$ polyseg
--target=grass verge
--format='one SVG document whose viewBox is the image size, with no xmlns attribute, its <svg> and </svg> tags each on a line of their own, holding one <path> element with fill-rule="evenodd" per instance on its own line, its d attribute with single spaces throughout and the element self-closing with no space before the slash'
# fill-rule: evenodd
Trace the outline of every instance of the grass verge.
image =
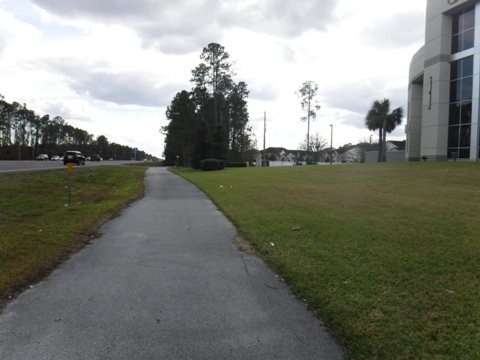
<svg viewBox="0 0 480 360">
<path fill-rule="evenodd" d="M 480 164 L 469 162 L 370 164 L 335 166 L 307 166 L 264 168 L 231 168 L 215 172 L 204 172 L 187 169 L 173 170 L 197 185 L 207 194 L 236 226 L 241 236 L 250 242 L 258 253 L 291 285 L 292 290 L 318 314 L 332 333 L 347 347 L 348 355 L 356 359 L 480 359 L 480 223 L 477 218 L 480 211 Z"/>
<path fill-rule="evenodd" d="M 107 166 L 109 167 L 75 167 L 72 176 L 72 203 L 68 207 L 68 173 L 64 170 L 58 170 L 28 173 L 1 174 L 0 179 L 0 308 L 16 294 L 30 284 L 36 282 L 47 274 L 70 253 L 82 247 L 94 236 L 97 229 L 128 203 L 142 196 L 143 192 L 143 179 L 146 168 Z"/>
</svg>

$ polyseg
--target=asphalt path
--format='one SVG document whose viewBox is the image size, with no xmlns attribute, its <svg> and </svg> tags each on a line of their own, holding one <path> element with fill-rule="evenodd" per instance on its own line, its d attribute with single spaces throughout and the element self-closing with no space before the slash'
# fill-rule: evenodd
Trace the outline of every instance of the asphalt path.
<svg viewBox="0 0 480 360">
<path fill-rule="evenodd" d="M 146 175 L 146 194 L 101 228 L 102 236 L 74 255 L 53 272 L 47 279 L 27 290 L 5 308 L 0 316 L 0 360 L 28 359 L 263 359 L 343 359 L 341 348 L 303 304 L 289 293 L 287 286 L 256 257 L 237 250 L 233 242 L 236 232 L 234 227 L 202 192 L 189 182 L 161 168 L 149 168 Z"/>
<path fill-rule="evenodd" d="M 24 171 L 31 171 L 46 170 L 67 168 L 67 166 L 63 164 L 63 161 L 30 161 L 32 160 L 14 161 L 4 160 L 0 162 L 0 173 L 8 173 Z M 100 162 L 94 162 L 86 161 L 84 166 L 101 166 L 116 165 L 120 165 L 128 163 L 133 163 L 133 161 L 113 161 L 105 160 Z M 74 167 L 82 166 L 84 165 L 80 165 L 74 164 Z"/>
</svg>

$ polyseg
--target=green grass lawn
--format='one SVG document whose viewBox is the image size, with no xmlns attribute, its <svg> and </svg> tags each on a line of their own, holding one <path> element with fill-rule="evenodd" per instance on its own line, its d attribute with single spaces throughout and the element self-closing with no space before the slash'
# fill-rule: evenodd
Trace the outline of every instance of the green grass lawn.
<svg viewBox="0 0 480 360">
<path fill-rule="evenodd" d="M 307 302 L 310 307 L 325 323 L 328 329 L 347 347 L 349 356 L 358 359 L 480 359 L 480 185 L 480 164 L 472 162 L 374 164 L 227 169 L 215 172 L 205 172 L 188 169 L 174 170 L 200 187 L 234 223 L 242 237 L 252 244 L 261 257 L 290 284 L 296 295 Z"/>
<path fill-rule="evenodd" d="M 447 162 L 443 163 L 410 163 L 227 169 L 216 172 L 205 172 L 188 169 L 174 170 L 202 188 L 234 223 L 243 237 L 252 244 L 260 256 L 290 284 L 292 289 L 325 323 L 328 328 L 347 347 L 349 356 L 358 359 L 480 359 L 480 225 L 477 218 L 480 210 L 480 164 L 472 162 Z M 19 290 L 43 277 L 72 251 L 83 246 L 103 222 L 115 214 L 122 206 L 142 195 L 144 167 L 74 167 L 72 204 L 68 207 L 67 174 L 65 170 L 0 175 L 0 305 Z"/>
<path fill-rule="evenodd" d="M 115 214 L 126 204 L 143 195 L 143 179 L 146 168 L 110 166 L 106 167 L 75 167 L 72 176 L 72 203 L 68 206 L 68 174 L 66 169 L 29 173 L 0 174 L 0 307 L 4 304 L 20 290 L 43 277 L 70 253 L 83 246 L 95 233 L 99 226 Z"/>
</svg>

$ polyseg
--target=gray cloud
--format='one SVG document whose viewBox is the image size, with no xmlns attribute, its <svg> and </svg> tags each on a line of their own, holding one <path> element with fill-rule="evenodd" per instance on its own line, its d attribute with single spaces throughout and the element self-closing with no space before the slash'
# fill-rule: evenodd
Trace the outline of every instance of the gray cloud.
<svg viewBox="0 0 480 360">
<path fill-rule="evenodd" d="M 35 111 L 36 115 L 42 116 L 47 115 L 52 119 L 58 116 L 62 118 L 67 123 L 74 126 L 79 126 L 72 124 L 72 121 L 82 123 L 90 123 L 94 122 L 92 118 L 87 115 L 83 111 L 75 110 L 69 104 L 69 100 L 73 100 L 75 99 L 52 97 L 43 97 L 39 98 L 35 97 L 27 100 L 26 102 L 28 108 Z"/>
<path fill-rule="evenodd" d="M 71 120 L 76 120 L 82 122 L 91 122 L 90 118 L 81 114 L 79 114 L 73 111 L 62 102 L 57 101 L 57 99 L 52 99 L 46 98 L 41 100 L 45 103 L 43 105 L 45 109 L 46 113 L 50 115 L 50 118 L 53 118 L 57 116 L 61 116 L 67 123 Z"/>
<path fill-rule="evenodd" d="M 120 0 L 108 0 L 104 1 L 92 0 L 72 0 L 68 1 L 60 0 L 32 0 L 33 3 L 44 9 L 56 14 L 67 17 L 83 17 L 88 14 L 93 15 L 97 18 L 105 18 L 122 16 L 129 17 L 137 16 L 140 14 L 155 10 L 156 5 L 154 2 L 146 1 L 129 2 Z"/>
<path fill-rule="evenodd" d="M 344 83 L 328 89 L 328 91 L 321 91 L 319 94 L 325 102 L 326 107 L 346 110 L 354 113 L 361 114 L 366 113 L 372 102 L 375 99 L 377 91 L 373 85 L 368 83 L 354 83 L 352 84 Z M 360 97 L 359 94 L 363 94 Z"/>
<path fill-rule="evenodd" d="M 137 32 L 144 42 L 145 46 L 156 48 L 166 53 L 184 54 L 195 51 L 211 42 L 222 42 L 224 30 L 237 27 L 277 36 L 294 38 L 309 30 L 326 31 L 326 26 L 333 20 L 335 7 L 338 0 L 303 0 L 300 5 L 296 0 L 256 0 L 247 3 L 235 0 L 178 0 L 174 1 L 166 0 L 151 1 L 147 0 L 128 1 L 118 0 L 31 0 L 38 6 L 61 17 L 76 19 L 88 19 L 106 24 L 119 24 L 127 26 Z"/>
<path fill-rule="evenodd" d="M 189 88 L 189 84 L 158 84 L 153 74 L 139 71 L 122 72 L 116 73 L 107 71 L 109 64 L 105 62 L 100 62 L 92 64 L 86 64 L 70 58 L 55 59 L 46 59 L 28 64 L 32 67 L 39 67 L 60 74 L 65 80 L 69 87 L 77 93 L 86 96 L 96 99 L 121 105 L 134 105 L 152 107 L 164 107 L 169 105 L 178 89 Z"/>
<path fill-rule="evenodd" d="M 333 12 L 336 6 L 337 0 L 304 0 L 300 3 L 295 0 L 268 0 L 264 1 L 255 1 L 251 5 L 241 8 L 241 2 L 235 1 L 231 1 L 228 8 L 219 14 L 219 17 L 225 27 L 232 23 L 238 27 L 249 29 L 267 34 L 293 38 L 298 36 L 311 29 L 322 31 L 326 31 L 327 24 L 333 20 Z M 235 7 L 235 4 L 240 4 Z"/>
<path fill-rule="evenodd" d="M 345 110 L 351 113 L 342 117 L 337 120 L 342 123 L 348 124 L 360 129 L 365 128 L 364 119 L 374 100 L 383 100 L 385 97 L 389 99 L 392 107 L 391 110 L 399 107 L 403 107 L 405 116 L 407 110 L 406 106 L 407 100 L 407 95 L 405 87 L 393 88 L 386 88 L 384 79 L 374 79 L 362 82 L 340 84 L 337 86 L 319 94 L 325 102 L 326 107 Z"/>
<path fill-rule="evenodd" d="M 71 88 L 79 94 L 86 95 L 97 99 L 122 105 L 159 106 L 164 105 L 161 100 L 160 91 L 157 90 L 153 81 L 144 74 L 138 73 L 110 73 L 97 71 L 84 74 L 79 77 L 73 77 L 67 80 Z"/>
</svg>

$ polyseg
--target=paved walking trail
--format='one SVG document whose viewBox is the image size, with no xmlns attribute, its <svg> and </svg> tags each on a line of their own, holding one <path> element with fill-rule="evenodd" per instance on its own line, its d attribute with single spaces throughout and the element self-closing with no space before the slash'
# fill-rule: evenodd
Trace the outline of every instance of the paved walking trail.
<svg viewBox="0 0 480 360">
<path fill-rule="evenodd" d="M 232 241 L 236 233 L 235 228 L 200 190 L 187 181 L 161 168 L 150 168 L 146 174 L 146 196 L 129 206 L 120 215 L 103 226 L 100 231 L 103 235 L 65 262 L 46 279 L 25 292 L 3 310 L 0 316 L 0 360 L 59 359 L 251 359 L 343 359 L 341 349 L 323 329 L 320 322 L 309 313 L 303 304 L 292 296 L 285 285 L 257 258 L 237 250 Z"/>
</svg>

